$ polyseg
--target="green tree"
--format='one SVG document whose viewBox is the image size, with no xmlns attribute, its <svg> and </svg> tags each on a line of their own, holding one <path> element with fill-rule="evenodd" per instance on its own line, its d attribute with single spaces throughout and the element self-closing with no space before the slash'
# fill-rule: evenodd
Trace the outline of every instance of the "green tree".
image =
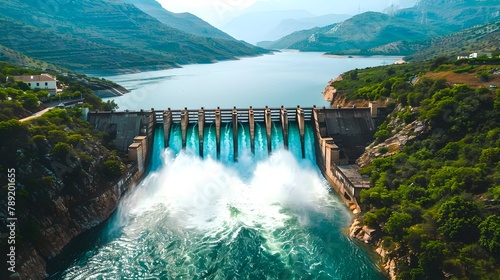
<svg viewBox="0 0 500 280">
<path fill-rule="evenodd" d="M 481 221 L 477 204 L 472 201 L 467 201 L 460 196 L 456 196 L 442 204 L 438 211 L 437 221 L 439 225 L 438 230 L 451 240 L 464 242 L 468 243 L 477 241 L 479 235 L 479 231 L 478 227 Z"/>
<path fill-rule="evenodd" d="M 84 140 L 83 136 L 80 134 L 73 134 L 69 136 L 68 136 L 66 140 L 66 141 L 74 146 L 79 144 L 80 143 Z"/>
<path fill-rule="evenodd" d="M 28 94 L 24 94 L 21 98 L 23 107 L 28 110 L 34 112 L 32 111 L 36 111 L 39 106 L 39 100 L 35 94 L 31 93 L 26 93 Z"/>
<path fill-rule="evenodd" d="M 479 71 L 477 74 L 478 79 L 483 82 L 488 82 L 492 80 L 493 76 L 494 75 L 489 74 L 487 70 L 482 70 L 484 71 Z"/>
<path fill-rule="evenodd" d="M 38 91 L 35 92 L 35 93 L 37 97 L 40 101 L 46 101 L 49 95 L 50 94 L 46 91 L 42 90 Z"/>
<path fill-rule="evenodd" d="M 363 224 L 366 225 L 371 228 L 377 228 L 378 226 L 378 222 L 377 217 L 374 213 L 370 212 L 369 212 L 365 214 L 363 220 Z"/>
<path fill-rule="evenodd" d="M 499 256 L 500 252 L 500 216 L 495 214 L 487 217 L 479 226 L 481 236 L 479 240 L 480 245 L 486 248 L 488 251 L 497 256 Z"/>
<path fill-rule="evenodd" d="M 377 131 L 374 136 L 377 142 L 379 143 L 383 142 L 391 136 L 391 132 L 385 129 L 381 129 Z"/>
<path fill-rule="evenodd" d="M 58 143 L 53 147 L 51 152 L 53 156 L 61 160 L 64 160 L 70 152 L 71 151 L 71 147 L 66 143 Z"/>
<path fill-rule="evenodd" d="M 356 69 L 354 70 L 349 73 L 351 80 L 357 80 L 358 78 L 358 69 Z"/>
<path fill-rule="evenodd" d="M 114 100 L 108 100 L 107 102 L 103 103 L 103 105 L 102 109 L 105 111 L 110 111 L 115 110 L 119 108 L 118 104 L 116 104 Z"/>
<path fill-rule="evenodd" d="M 67 140 L 67 134 L 65 131 L 57 130 L 50 130 L 49 132 L 48 130 L 48 135 L 47 139 L 54 145 L 60 142 L 66 142 Z"/>
<path fill-rule="evenodd" d="M 480 161 L 489 165 L 493 165 L 498 164 L 498 163 L 500 160 L 500 148 L 496 147 L 498 148 L 488 148 L 481 151 Z"/>
<path fill-rule="evenodd" d="M 21 81 L 16 81 L 16 87 L 24 91 L 30 90 L 30 87 L 25 83 Z"/>
<path fill-rule="evenodd" d="M 406 213 L 394 212 L 389 218 L 387 221 L 386 225 L 384 227 L 384 231 L 388 233 L 391 236 L 397 241 L 401 241 L 408 228 L 412 225 L 412 217 L 410 214 Z"/>
<path fill-rule="evenodd" d="M 421 252 L 419 256 L 419 265 L 423 270 L 425 275 L 427 276 L 426 279 L 442 279 L 443 277 L 442 273 L 440 268 L 445 254 L 446 249 L 445 245 L 441 242 L 437 240 L 434 240 L 422 245 Z"/>
<path fill-rule="evenodd" d="M 0 88 L 0 100 L 4 101 L 5 100 L 7 99 L 8 95 L 8 93 L 4 90 Z"/>
<path fill-rule="evenodd" d="M 460 249 L 458 257 L 462 266 L 464 277 L 462 278 L 466 279 L 497 280 L 499 275 L 498 266 L 495 262 L 482 247 L 477 244 L 470 244 Z"/>
<path fill-rule="evenodd" d="M 103 163 L 102 169 L 107 179 L 111 181 L 116 179 L 120 177 L 122 173 L 122 165 L 120 161 L 116 160 L 108 160 Z"/>
<path fill-rule="evenodd" d="M 445 64 L 449 62 L 449 58 L 446 56 L 439 56 L 432 61 L 432 66 L 431 64 L 430 70 L 432 71 L 439 67 L 440 65 Z"/>
</svg>

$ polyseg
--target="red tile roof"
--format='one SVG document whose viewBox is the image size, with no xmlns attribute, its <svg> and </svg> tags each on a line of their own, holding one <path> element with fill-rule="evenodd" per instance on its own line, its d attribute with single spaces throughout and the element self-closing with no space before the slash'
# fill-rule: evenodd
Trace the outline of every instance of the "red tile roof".
<svg viewBox="0 0 500 280">
<path fill-rule="evenodd" d="M 41 82 L 56 81 L 56 78 L 52 76 L 49 74 L 43 74 L 39 75 L 33 75 L 19 76 L 15 76 L 14 79 L 17 80 L 25 82 Z"/>
</svg>

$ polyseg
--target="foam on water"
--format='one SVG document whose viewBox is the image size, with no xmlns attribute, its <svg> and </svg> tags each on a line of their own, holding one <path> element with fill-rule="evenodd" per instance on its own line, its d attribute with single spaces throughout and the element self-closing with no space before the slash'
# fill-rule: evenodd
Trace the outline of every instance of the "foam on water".
<svg viewBox="0 0 500 280">
<path fill-rule="evenodd" d="M 232 160 L 232 132 L 232 128 L 226 125 L 221 128 L 223 145 L 220 161 L 213 156 L 215 141 L 207 138 L 206 159 L 197 156 L 197 127 L 189 127 L 188 148 L 185 152 L 179 149 L 180 130 L 175 127 L 172 131 L 171 147 L 161 153 L 161 161 L 136 189 L 123 199 L 108 228 L 101 233 L 110 237 L 108 241 L 92 248 L 78 258 L 60 275 L 67 279 L 169 279 L 173 278 L 200 279 L 274 279 L 278 278 L 293 279 L 313 278 L 318 279 L 381 279 L 368 255 L 342 233 L 342 228 L 347 226 L 350 216 L 344 205 L 330 192 L 330 188 L 311 161 L 313 148 L 308 148 L 309 159 L 298 159 L 299 150 L 292 153 L 280 148 L 268 156 L 264 130 L 258 125 L 256 129 L 256 157 L 250 153 L 248 131 L 244 126 L 239 128 L 240 161 L 236 164 Z M 312 146 L 312 135 L 308 127 L 307 145 Z M 161 149 L 163 142 L 156 138 L 155 149 Z M 208 127 L 208 135 L 214 135 L 213 127 Z M 283 144 L 273 142 L 273 148 Z M 291 141 L 293 147 L 297 147 L 296 141 Z M 272 142 L 283 141 L 277 137 Z M 275 136 L 280 128 L 275 127 Z"/>
</svg>

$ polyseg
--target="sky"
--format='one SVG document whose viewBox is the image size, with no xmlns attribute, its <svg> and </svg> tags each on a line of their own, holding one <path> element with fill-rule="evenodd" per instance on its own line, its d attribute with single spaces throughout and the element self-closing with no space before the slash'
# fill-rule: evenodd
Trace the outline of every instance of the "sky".
<svg viewBox="0 0 500 280">
<path fill-rule="evenodd" d="M 156 0 L 166 9 L 172 12 L 189 12 L 199 17 L 217 27 L 220 27 L 239 15 L 249 12 L 281 11 L 286 10 L 305 10 L 317 16 L 328 14 L 356 14 L 360 12 L 373 11 L 381 11 L 393 4 L 401 8 L 413 6 L 419 0 L 318 0 L 220 0 Z"/>
</svg>

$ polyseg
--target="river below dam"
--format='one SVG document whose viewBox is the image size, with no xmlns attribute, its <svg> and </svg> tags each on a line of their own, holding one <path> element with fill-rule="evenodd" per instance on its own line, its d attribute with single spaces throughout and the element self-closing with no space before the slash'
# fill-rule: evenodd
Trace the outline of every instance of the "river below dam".
<svg viewBox="0 0 500 280">
<path fill-rule="evenodd" d="M 163 128 L 158 128 L 155 134 L 155 143 L 148 176 L 122 200 L 115 214 L 82 245 L 67 253 L 50 279 L 384 279 L 376 264 L 364 247 L 348 238 L 344 232 L 351 218 L 348 210 L 321 175 L 314 163 L 314 138 L 311 125 L 306 126 L 306 158 L 302 160 L 297 124 L 291 123 L 289 150 L 285 150 L 279 124 L 273 125 L 272 154 L 268 155 L 264 124 L 257 124 L 255 154 L 251 154 L 248 128 L 242 124 L 239 133 L 240 161 L 233 162 L 231 125 L 224 126 L 221 135 L 221 153 L 219 161 L 215 159 L 215 127 L 208 127 L 206 135 L 206 158 L 198 157 L 197 126 L 190 126 L 186 150 L 182 151 L 180 126 L 172 128 L 169 149 L 163 147 Z"/>
<path fill-rule="evenodd" d="M 322 176 L 315 164 L 313 131 L 311 126 L 307 124 L 305 138 L 306 158 L 302 160 L 297 125 L 292 122 L 289 128 L 289 149 L 285 151 L 279 122 L 273 125 L 272 153 L 268 155 L 265 125 L 257 123 L 255 135 L 255 154 L 250 153 L 249 128 L 242 123 L 238 131 L 239 161 L 233 162 L 233 135 L 231 125 L 225 123 L 221 129 L 221 155 L 217 160 L 215 148 L 215 126 L 205 125 L 204 158 L 198 156 L 197 126 L 189 126 L 186 149 L 182 150 L 180 126 L 172 126 L 169 149 L 164 148 L 163 128 L 157 128 L 147 177 L 122 199 L 115 212 L 104 224 L 76 239 L 49 267 L 50 279 L 385 279 L 369 249 L 348 237 L 344 232 L 353 216 Z M 196 65 L 178 69 L 107 77 L 132 89 L 132 93 L 113 99 L 124 109 L 198 107 L 261 106 L 328 105 L 318 103 L 323 100 L 321 92 L 328 80 L 347 70 L 394 62 L 387 58 L 358 58 L 337 60 L 316 54 L 283 53 L 274 55 L 208 65 Z M 263 78 L 258 87 L 241 91 L 236 97 L 230 88 L 216 91 L 225 97 L 210 97 L 211 84 L 203 83 L 218 75 L 206 70 L 192 70 L 214 67 L 214 71 L 221 74 L 219 84 L 236 84 L 235 63 L 240 63 L 246 72 L 250 64 L 256 65 L 251 83 L 256 86 L 262 64 L 274 65 L 275 69 L 295 65 L 296 73 L 279 82 L 272 91 L 280 96 L 262 92 L 272 79 Z M 301 81 L 294 78 L 307 69 L 323 73 L 315 81 L 299 90 L 297 86 Z M 194 81 L 198 83 L 194 88 L 205 89 L 203 99 L 188 97 Z M 184 79 L 185 93 L 173 90 L 182 84 Z M 165 73 L 170 73 L 173 78 L 161 78 Z M 348 64 L 336 69 L 341 60 Z M 142 100 L 131 101 L 138 93 Z M 230 65 L 225 71 L 216 71 L 224 68 L 223 64 Z M 312 81 L 315 74 L 306 73 Z M 192 72 L 182 76 L 179 71 Z"/>
</svg>

